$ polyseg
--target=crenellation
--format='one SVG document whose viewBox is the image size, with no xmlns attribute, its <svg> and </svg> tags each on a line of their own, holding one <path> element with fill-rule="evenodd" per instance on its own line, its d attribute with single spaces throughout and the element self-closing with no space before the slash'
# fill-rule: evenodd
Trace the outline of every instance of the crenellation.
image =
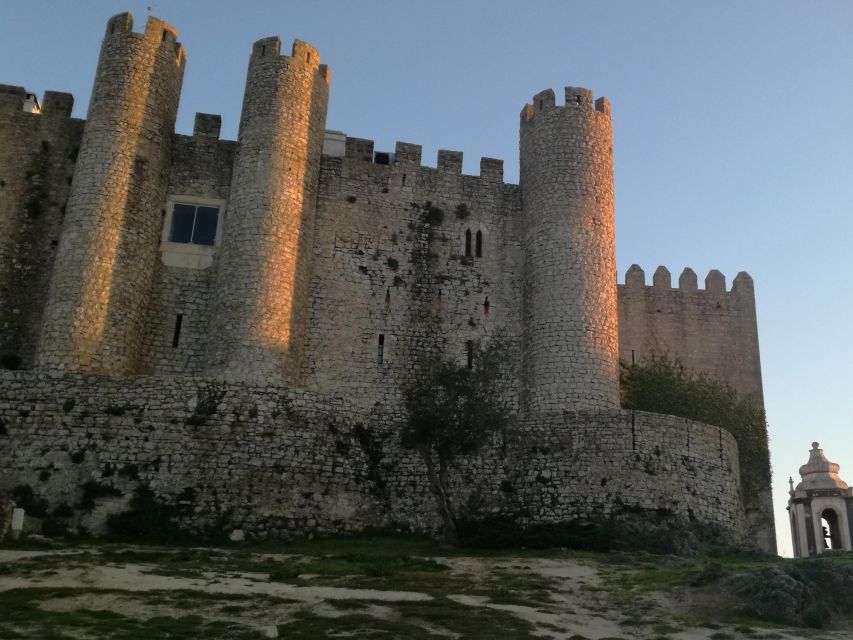
<svg viewBox="0 0 853 640">
<path fill-rule="evenodd" d="M 638 264 L 632 264 L 626 272 L 625 279 L 625 286 L 630 287 L 646 287 L 645 276 L 645 272 Z"/>
<path fill-rule="evenodd" d="M 486 157 L 482 157 L 480 161 L 480 178 L 488 182 L 503 183 L 504 179 L 504 164 L 503 160 Z"/>
<path fill-rule="evenodd" d="M 655 271 L 653 277 L 653 286 L 662 289 L 672 289 L 672 284 L 671 273 L 667 268 L 661 265 Z"/>
<path fill-rule="evenodd" d="M 592 95 L 592 91 L 585 88 L 567 86 L 564 90 L 565 104 L 566 107 L 580 107 L 586 110 L 593 110 L 594 107 Z"/>
<path fill-rule="evenodd" d="M 679 277 L 679 288 L 685 290 L 692 290 L 694 291 L 698 289 L 698 281 L 696 273 L 690 267 L 685 267 Z"/>
<path fill-rule="evenodd" d="M 193 133 L 193 137 L 219 139 L 221 128 L 221 115 L 202 113 L 199 112 L 195 114 Z"/>
<path fill-rule="evenodd" d="M 0 490 L 26 481 L 35 455 L 62 455 L 85 425 L 93 456 L 104 462 L 150 462 L 149 453 L 168 462 L 145 477 L 161 487 L 197 485 L 204 496 L 198 518 L 213 518 L 232 505 L 231 525 L 262 535 L 340 530 L 402 522 L 428 530 L 436 525 L 420 460 L 395 439 L 404 416 L 403 389 L 426 356 L 442 351 L 465 364 L 468 344 L 503 335 L 518 371 L 509 400 L 519 416 L 518 432 L 510 434 L 500 459 L 492 449 L 461 463 L 467 476 L 460 493 L 481 492 L 491 510 L 540 522 L 661 508 L 715 522 L 740 535 L 748 528 L 769 548 L 773 533 L 755 517 L 770 509 L 764 496 L 739 496 L 736 441 L 721 429 L 668 416 L 624 412 L 619 406 L 619 363 L 670 355 L 762 402 L 753 281 L 741 271 L 727 293 L 723 274 L 711 270 L 701 291 L 694 271 L 685 269 L 674 289 L 670 272 L 660 265 L 647 286 L 644 269 L 632 264 L 619 286 L 616 275 L 611 104 L 585 88 L 565 87 L 565 104 L 557 106 L 553 89 L 538 92 L 520 114 L 520 184 L 505 184 L 502 160 L 482 157 L 478 175 L 463 175 L 463 152 L 438 150 L 436 167 L 422 165 L 422 145 L 397 141 L 392 152 L 375 149 L 374 141 L 325 129 L 330 73 L 315 47 L 298 39 L 284 56 L 279 37 L 262 38 L 252 45 L 237 141 L 221 140 L 221 116 L 197 112 L 191 137 L 173 132 L 186 59 L 173 26 L 150 17 L 143 33 L 135 33 L 129 12 L 109 20 L 86 121 L 71 118 L 72 95 L 47 91 L 40 118 L 24 110 L 25 88 L 0 85 L 0 338 L 0 354 L 18 356 L 25 371 L 0 375 L 0 413 L 21 456 L 11 459 L 0 446 Z M 380 501 L 355 429 L 373 428 L 387 466 Z M 281 499 L 281 517 L 273 521 L 245 506 L 251 486 L 266 486 L 267 498 Z M 186 429 L 196 419 L 184 416 L 218 388 L 222 393 L 208 430 Z M 151 427 L 143 433 L 132 419 L 92 417 L 93 408 L 124 402 Z M 44 489 L 67 500 L 86 470 L 73 464 L 64 482 Z M 74 395 L 85 408 L 60 416 L 57 398 Z M 330 517 L 329 500 L 350 501 L 345 518 Z M 45 396 L 28 418 L 17 412 L 18 404 Z M 319 496 L 296 506 L 289 495 L 303 489 Z M 614 500 L 609 480 L 625 486 Z M 495 489 L 506 481 L 516 488 L 512 494 Z"/>
<path fill-rule="evenodd" d="M 0 84 L 0 115 L 7 114 L 13 114 L 24 113 L 24 103 L 27 93 L 24 87 L 11 85 Z"/>
<path fill-rule="evenodd" d="M 444 150 L 439 150 L 437 156 L 437 168 L 439 172 L 451 174 L 461 175 L 462 171 L 463 157 L 463 152 Z"/>
<path fill-rule="evenodd" d="M 253 44 L 252 53 L 253 58 L 267 57 L 274 58 L 280 57 L 281 47 L 281 39 L 277 36 L 273 36 L 260 39 Z"/>
<path fill-rule="evenodd" d="M 726 288 L 725 277 L 719 270 L 711 269 L 705 279 L 705 289 L 708 293 L 717 294 L 721 294 L 726 293 Z"/>
<path fill-rule="evenodd" d="M 372 140 L 347 136 L 346 141 L 346 147 L 345 158 L 357 159 L 369 162 L 373 162 L 374 154 L 374 141 Z"/>
<path fill-rule="evenodd" d="M 123 33 L 127 33 L 132 32 L 134 22 L 132 14 L 129 12 L 124 12 L 117 14 L 109 19 L 106 26 L 105 37 L 106 38 Z"/>
<path fill-rule="evenodd" d="M 420 166 L 422 157 L 422 146 L 417 144 L 397 141 L 395 145 L 395 163 Z"/>
<path fill-rule="evenodd" d="M 69 93 L 54 91 L 46 91 L 41 106 L 41 114 L 48 116 L 70 117 L 72 113 L 74 101 L 73 95 Z"/>
</svg>

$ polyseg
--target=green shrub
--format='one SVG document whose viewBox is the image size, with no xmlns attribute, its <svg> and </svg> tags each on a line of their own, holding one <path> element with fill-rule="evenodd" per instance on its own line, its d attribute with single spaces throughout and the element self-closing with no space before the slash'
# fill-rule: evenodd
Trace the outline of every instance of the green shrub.
<svg viewBox="0 0 853 640">
<path fill-rule="evenodd" d="M 83 495 L 80 502 L 77 507 L 85 511 L 92 511 L 96 505 L 96 500 L 103 497 L 119 497 L 123 495 L 121 491 L 111 486 L 102 484 L 91 480 L 79 486 L 83 489 Z"/>
<path fill-rule="evenodd" d="M 125 539 L 161 543 L 177 543 L 192 542 L 204 537 L 182 529 L 178 522 L 178 518 L 184 511 L 176 504 L 168 503 L 158 498 L 149 487 L 142 485 L 135 490 L 128 511 L 108 516 L 106 524 L 110 534 Z M 183 496 L 189 497 L 190 490 L 186 490 L 177 498 L 176 502 Z"/>
<path fill-rule="evenodd" d="M 431 226 L 438 226 L 442 224 L 444 217 L 443 210 L 433 205 L 431 201 L 426 201 L 423 208 L 422 222 Z"/>
</svg>

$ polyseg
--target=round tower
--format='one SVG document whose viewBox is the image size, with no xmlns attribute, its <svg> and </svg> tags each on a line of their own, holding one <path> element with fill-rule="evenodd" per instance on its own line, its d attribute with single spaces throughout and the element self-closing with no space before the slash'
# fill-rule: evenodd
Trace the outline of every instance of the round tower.
<svg viewBox="0 0 853 640">
<path fill-rule="evenodd" d="M 320 63 L 318 51 L 305 42 L 295 40 L 291 56 L 280 56 L 280 39 L 268 38 L 255 42 L 249 64 L 241 119 L 218 276 L 215 321 L 212 329 L 209 368 L 231 378 L 301 382 L 310 303 L 313 219 L 316 202 L 330 78 L 328 68 Z"/>
<path fill-rule="evenodd" d="M 162 209 L 166 194 L 171 145 L 186 57 L 173 26 L 149 16 L 144 33 L 134 33 L 132 14 L 122 13 L 109 20 L 101 49 L 95 81 L 52 275 L 42 327 L 37 362 L 38 366 L 63 369 L 83 369 L 120 374 L 134 373 L 142 341 L 145 306 L 150 293 L 162 224 Z"/>
<path fill-rule="evenodd" d="M 617 305 L 614 235 L 614 207 L 611 122 L 609 103 L 603 97 L 593 104 L 590 90 L 570 87 L 565 89 L 565 106 L 556 106 L 553 90 L 542 91 L 522 110 L 520 129 L 520 183 L 522 192 L 524 273 L 524 393 L 527 409 L 533 413 L 550 413 L 563 411 L 613 409 L 619 407 Z"/>
</svg>

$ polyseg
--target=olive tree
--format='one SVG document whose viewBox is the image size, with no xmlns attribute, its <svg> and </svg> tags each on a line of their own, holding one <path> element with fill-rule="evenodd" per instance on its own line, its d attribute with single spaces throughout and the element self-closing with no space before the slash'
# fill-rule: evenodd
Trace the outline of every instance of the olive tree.
<svg viewBox="0 0 853 640">
<path fill-rule="evenodd" d="M 404 389 L 404 398 L 407 420 L 402 432 L 402 446 L 416 451 L 425 464 L 430 490 L 434 497 L 442 523 L 444 541 L 455 545 L 458 541 L 457 524 L 458 516 L 452 501 L 449 477 L 452 466 L 458 457 L 476 454 L 491 438 L 493 434 L 504 431 L 513 423 L 515 415 L 509 392 L 510 376 L 507 344 L 504 339 L 494 339 L 485 346 L 475 343 L 469 344 L 468 362 L 463 364 L 445 354 L 438 354 L 422 362 Z"/>
</svg>

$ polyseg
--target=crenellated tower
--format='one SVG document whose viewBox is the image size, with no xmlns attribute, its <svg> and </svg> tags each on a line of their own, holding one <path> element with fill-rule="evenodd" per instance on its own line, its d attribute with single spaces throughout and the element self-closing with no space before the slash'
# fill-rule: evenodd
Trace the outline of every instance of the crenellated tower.
<svg viewBox="0 0 853 640">
<path fill-rule="evenodd" d="M 62 232 L 52 274 L 37 358 L 38 367 L 57 369 L 82 369 L 128 375 L 136 370 L 141 344 L 145 311 L 149 301 L 162 224 L 162 208 L 166 194 L 171 146 L 186 58 L 173 26 L 150 16 L 143 33 L 132 32 L 133 17 L 124 12 L 108 20 Z"/>
<path fill-rule="evenodd" d="M 314 47 L 297 39 L 289 56 L 280 55 L 281 41 L 275 37 L 256 41 L 249 63 L 227 218 L 225 223 L 209 364 L 211 369 L 236 378 L 258 380 L 284 380 L 296 384 L 301 382 L 310 303 L 311 265 L 314 213 L 328 98 L 330 74 Z"/>
<path fill-rule="evenodd" d="M 553 90 L 542 91 L 522 110 L 520 129 L 520 180 L 522 196 L 524 270 L 523 331 L 523 387 L 526 406 L 533 413 L 619 408 L 617 307 L 614 235 L 614 201 L 610 102 L 602 97 L 593 104 L 591 91 L 567 86 L 564 106 L 556 105 Z"/>
</svg>

